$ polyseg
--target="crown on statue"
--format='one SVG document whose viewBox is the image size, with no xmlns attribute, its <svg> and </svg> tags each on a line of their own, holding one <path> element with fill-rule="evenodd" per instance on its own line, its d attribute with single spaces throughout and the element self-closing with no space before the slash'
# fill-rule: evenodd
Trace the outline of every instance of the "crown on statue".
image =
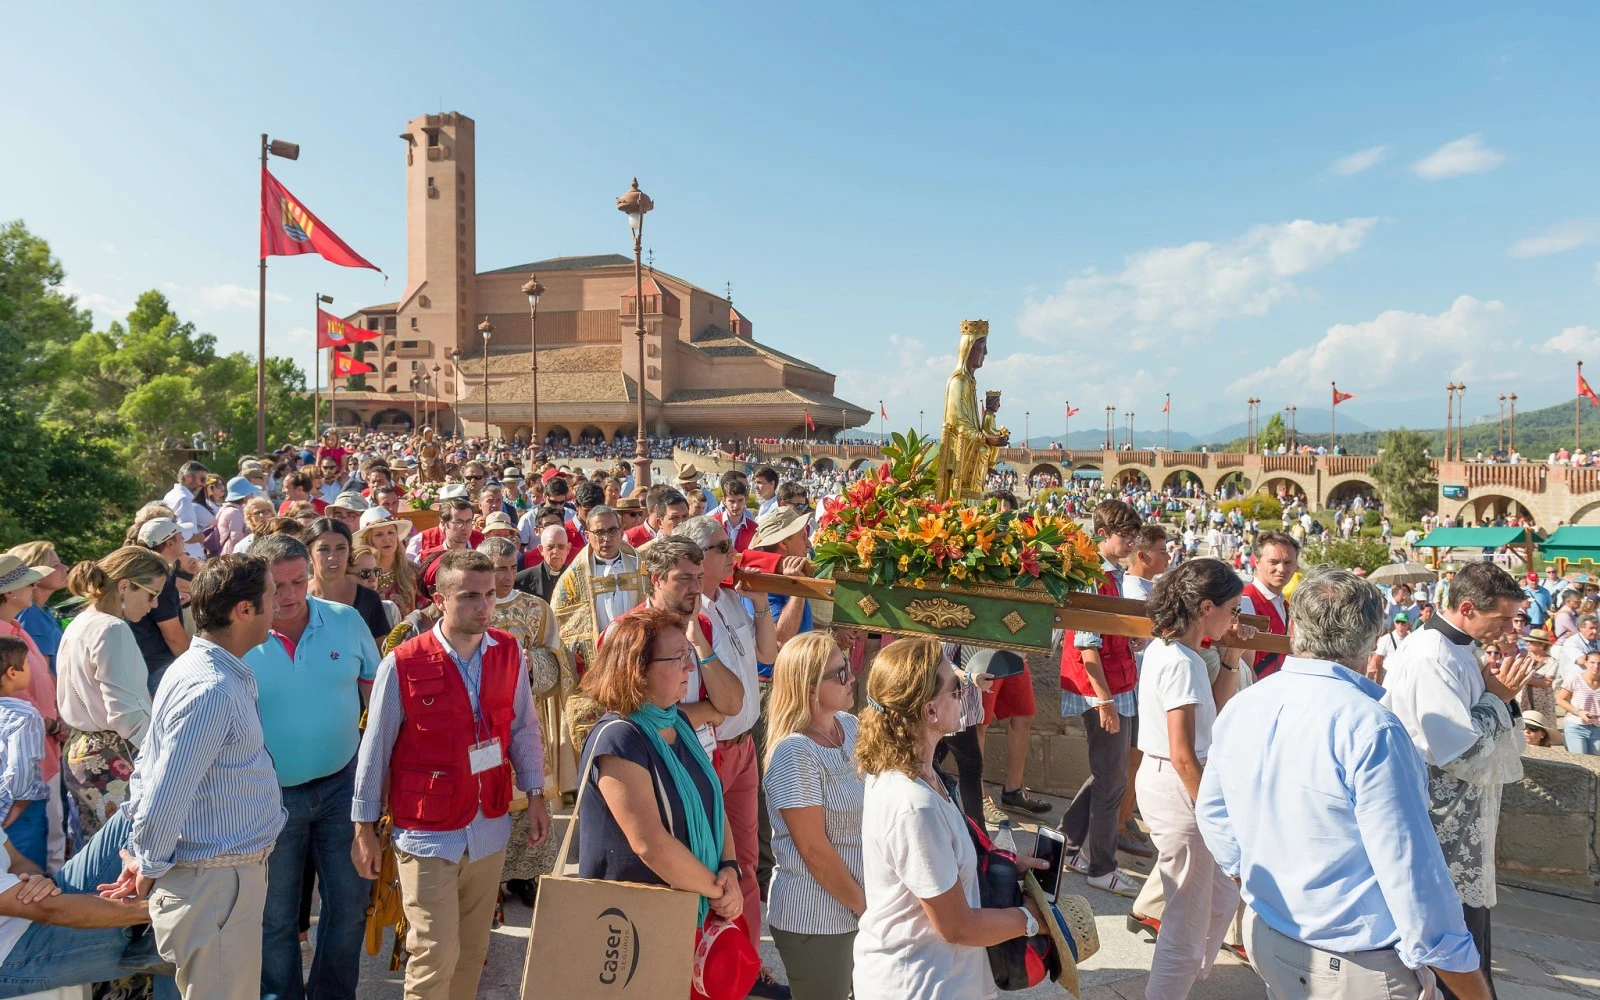
<svg viewBox="0 0 1600 1000">
<path fill-rule="evenodd" d="M 961 332 L 963 335 L 970 334 L 980 336 L 987 336 L 989 332 L 989 324 L 987 320 L 965 320 L 961 322 Z"/>
<path fill-rule="evenodd" d="M 996 400 L 1001 399 L 1002 391 L 998 390 L 988 390 L 985 394 L 986 400 Z"/>
</svg>

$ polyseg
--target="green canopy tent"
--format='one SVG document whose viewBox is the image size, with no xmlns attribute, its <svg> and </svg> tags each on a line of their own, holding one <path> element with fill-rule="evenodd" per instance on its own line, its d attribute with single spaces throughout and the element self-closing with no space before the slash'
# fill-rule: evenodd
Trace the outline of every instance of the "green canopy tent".
<svg viewBox="0 0 1600 1000">
<path fill-rule="evenodd" d="M 1556 563 L 1559 573 L 1566 574 L 1568 563 L 1585 562 L 1600 564 L 1600 526 L 1567 525 L 1557 528 L 1539 547 L 1545 561 Z"/>
<path fill-rule="evenodd" d="M 1484 550 L 1486 555 L 1503 548 L 1518 547 L 1522 549 L 1525 563 L 1531 569 L 1533 565 L 1534 547 L 1543 541 L 1543 536 L 1530 527 L 1451 527 L 1434 529 L 1417 543 L 1416 548 L 1433 548 L 1433 566 L 1437 568 L 1441 551 L 1457 548 L 1476 548 Z"/>
</svg>

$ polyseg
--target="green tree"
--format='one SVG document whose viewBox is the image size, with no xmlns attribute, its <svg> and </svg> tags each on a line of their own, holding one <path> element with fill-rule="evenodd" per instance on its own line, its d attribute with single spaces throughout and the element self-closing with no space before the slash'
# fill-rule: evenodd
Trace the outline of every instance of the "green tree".
<svg viewBox="0 0 1600 1000">
<path fill-rule="evenodd" d="M 1380 540 L 1373 538 L 1345 540 L 1324 534 L 1323 540 L 1306 544 L 1302 556 L 1302 565 L 1307 568 L 1328 565 L 1350 569 L 1361 568 L 1370 574 L 1391 561 L 1390 549 Z"/>
<path fill-rule="evenodd" d="M 70 343 L 91 329 L 90 313 L 78 308 L 74 298 L 60 290 L 66 275 L 59 261 L 51 255 L 48 244 L 28 231 L 20 219 L 0 226 L 0 396 L 27 409 L 36 403 L 40 387 L 51 383 L 61 376 Z"/>
<path fill-rule="evenodd" d="M 1271 450 L 1276 448 L 1287 441 L 1287 431 L 1281 413 L 1273 412 L 1258 434 L 1258 447 Z"/>
<path fill-rule="evenodd" d="M 119 545 L 124 530 L 138 504 L 141 491 L 137 479 L 124 470 L 112 448 L 90 439 L 74 428 L 44 423 L 6 400 L 0 399 L 0 532 L 0 549 L 38 538 L 54 542 L 62 559 L 69 564 L 85 558 L 98 558 Z"/>
<path fill-rule="evenodd" d="M 1437 494 L 1437 484 L 1433 478 L 1427 455 L 1428 440 L 1423 434 L 1402 428 L 1386 432 L 1382 440 L 1379 456 L 1372 466 L 1370 472 L 1388 513 L 1395 519 L 1410 520 L 1419 517 L 1424 510 L 1433 507 Z"/>
</svg>

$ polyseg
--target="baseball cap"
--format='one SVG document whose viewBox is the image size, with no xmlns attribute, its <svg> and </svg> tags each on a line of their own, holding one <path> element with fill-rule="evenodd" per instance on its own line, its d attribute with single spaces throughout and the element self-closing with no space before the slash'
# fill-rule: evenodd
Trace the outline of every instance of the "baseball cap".
<svg viewBox="0 0 1600 1000">
<path fill-rule="evenodd" d="M 177 522 L 169 518 L 155 518 L 142 524 L 138 533 L 139 542 L 149 548 L 155 548 L 165 543 L 180 532 L 180 528 Z"/>
</svg>

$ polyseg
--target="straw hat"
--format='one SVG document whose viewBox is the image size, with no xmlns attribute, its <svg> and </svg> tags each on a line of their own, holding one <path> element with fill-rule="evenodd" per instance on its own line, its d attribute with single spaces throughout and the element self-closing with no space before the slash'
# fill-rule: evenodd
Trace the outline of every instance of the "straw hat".
<svg viewBox="0 0 1600 1000">
<path fill-rule="evenodd" d="M 395 526 L 398 530 L 398 541 L 403 544 L 411 533 L 413 526 L 409 520 L 393 517 L 384 507 L 371 507 L 362 513 L 358 530 L 354 533 L 353 542 L 358 545 L 369 544 L 370 532 L 380 527 Z"/>
<path fill-rule="evenodd" d="M 1543 644 L 1547 646 L 1554 644 L 1554 637 L 1547 631 L 1543 629 L 1533 629 L 1523 637 L 1527 642 Z"/>
<path fill-rule="evenodd" d="M 370 508 L 370 504 L 360 493 L 352 491 L 346 491 L 338 494 L 333 502 L 327 504 L 327 509 L 337 509 L 361 514 Z"/>
<path fill-rule="evenodd" d="M 1559 736 L 1560 732 L 1549 720 L 1545 714 L 1537 710 L 1526 710 L 1520 715 L 1524 728 L 1539 728 L 1545 730 L 1553 736 Z"/>
<path fill-rule="evenodd" d="M 455 499 L 470 500 L 470 494 L 467 487 L 460 483 L 451 483 L 442 487 L 438 493 L 438 502 L 441 503 Z"/>
<path fill-rule="evenodd" d="M 701 474 L 695 465 L 689 464 L 684 466 L 677 471 L 676 480 L 679 483 L 690 484 L 697 484 Z"/>
<path fill-rule="evenodd" d="M 643 513 L 645 509 L 643 498 L 635 495 L 620 499 L 612 508 L 620 513 Z"/>
<path fill-rule="evenodd" d="M 481 531 L 486 538 L 498 531 L 505 531 L 515 534 L 517 530 L 516 526 L 504 511 L 494 511 L 486 517 Z"/>
<path fill-rule="evenodd" d="M 29 566 L 17 556 L 6 554 L 0 554 L 0 594 L 8 593 L 32 585 L 49 574 Z"/>
<path fill-rule="evenodd" d="M 809 517 L 796 511 L 792 506 L 781 505 L 758 520 L 756 532 L 749 544 L 749 548 L 760 548 L 776 544 L 806 528 L 809 523 Z"/>
</svg>

